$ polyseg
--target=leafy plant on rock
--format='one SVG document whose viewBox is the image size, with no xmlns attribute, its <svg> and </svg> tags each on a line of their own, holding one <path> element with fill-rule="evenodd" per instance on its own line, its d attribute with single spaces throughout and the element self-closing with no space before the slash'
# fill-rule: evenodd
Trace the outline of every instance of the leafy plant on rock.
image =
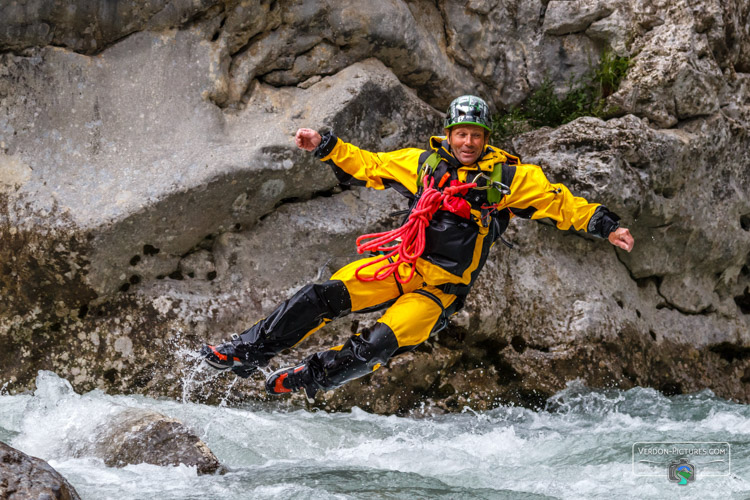
<svg viewBox="0 0 750 500">
<path fill-rule="evenodd" d="M 631 58 L 617 56 L 606 50 L 601 58 L 597 67 L 590 68 L 587 72 L 575 79 L 570 81 L 568 90 L 562 97 L 557 94 L 552 80 L 548 78 L 521 104 L 494 116 L 491 140 L 495 143 L 502 143 L 521 133 L 545 126 L 556 127 L 584 116 L 606 118 L 617 115 L 620 111 L 607 105 L 606 98 L 617 91 L 631 64 Z"/>
</svg>

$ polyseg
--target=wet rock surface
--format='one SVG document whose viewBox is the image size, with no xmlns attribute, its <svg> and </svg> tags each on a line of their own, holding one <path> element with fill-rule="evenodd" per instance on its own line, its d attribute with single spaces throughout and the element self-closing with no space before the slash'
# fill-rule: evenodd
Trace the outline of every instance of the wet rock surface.
<svg viewBox="0 0 750 500">
<path fill-rule="evenodd" d="M 183 464 L 190 467 L 194 466 L 199 474 L 211 474 L 220 470 L 219 461 L 203 441 L 181 422 L 152 411 L 128 408 L 115 415 L 107 422 L 106 427 L 96 431 L 97 437 L 92 451 L 87 449 L 87 453 L 102 458 L 108 467 L 123 467 L 129 464 L 145 463 L 163 466 Z"/>
<path fill-rule="evenodd" d="M 636 236 L 636 249 L 628 255 L 605 243 L 534 221 L 514 220 L 506 236 L 517 248 L 496 247 L 467 304 L 446 329 L 416 351 L 397 358 L 371 376 L 317 397 L 316 406 L 337 411 L 358 405 L 380 413 L 405 413 L 426 405 L 440 412 L 509 402 L 536 407 L 574 378 L 596 387 L 647 385 L 671 394 L 710 388 L 719 396 L 750 402 L 750 181 L 748 152 L 750 44 L 745 28 L 750 2 L 595 0 L 524 2 L 514 0 L 347 2 L 205 2 L 130 2 L 112 17 L 100 2 L 82 2 L 75 14 L 52 2 L 4 6 L 0 16 L 0 331 L 0 380 L 11 392 L 30 387 L 40 366 L 69 379 L 76 389 L 172 396 L 187 394 L 199 401 L 263 399 L 261 374 L 238 384 L 228 375 L 214 377 L 191 355 L 204 339 L 216 342 L 248 327 L 307 282 L 323 279 L 356 256 L 354 244 L 357 235 L 393 227 L 400 221 L 387 215 L 406 206 L 397 193 L 340 188 L 330 169 L 294 147 L 292 135 L 299 126 L 332 130 L 345 140 L 374 151 L 426 146 L 428 136 L 441 132 L 442 111 L 453 96 L 471 92 L 486 96 L 498 110 L 520 102 L 548 78 L 560 92 L 607 49 L 633 60 L 628 75 L 608 101 L 613 119 L 582 118 L 556 129 L 540 129 L 513 139 L 513 151 L 580 195 L 614 209 Z M 376 319 L 376 315 L 340 319 L 273 361 L 273 368 L 297 361 L 313 351 L 338 344 Z"/>
<path fill-rule="evenodd" d="M 39 499 L 43 498 L 53 500 L 76 500 L 80 499 L 75 489 L 62 476 L 43 460 L 29 456 L 22 452 L 11 447 L 4 443 L 0 442 L 0 498 L 12 500 Z"/>
</svg>

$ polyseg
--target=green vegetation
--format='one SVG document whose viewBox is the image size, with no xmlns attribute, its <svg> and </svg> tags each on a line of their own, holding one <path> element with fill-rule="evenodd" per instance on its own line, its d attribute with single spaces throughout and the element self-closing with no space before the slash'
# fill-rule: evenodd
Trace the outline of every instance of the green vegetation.
<svg viewBox="0 0 750 500">
<path fill-rule="evenodd" d="M 545 79 L 541 86 L 520 105 L 493 117 L 493 121 L 491 141 L 499 144 L 521 133 L 545 126 L 556 127 L 582 116 L 591 116 L 605 118 L 618 114 L 618 110 L 607 107 L 605 98 L 616 92 L 631 63 L 631 58 L 618 56 L 605 51 L 598 65 L 570 82 L 568 91 L 562 98 L 555 94 L 553 82 L 549 78 Z"/>
</svg>

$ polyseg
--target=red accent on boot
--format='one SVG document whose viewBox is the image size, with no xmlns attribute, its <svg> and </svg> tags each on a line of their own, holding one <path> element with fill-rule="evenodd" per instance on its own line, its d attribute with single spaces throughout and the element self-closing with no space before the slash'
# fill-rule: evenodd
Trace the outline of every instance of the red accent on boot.
<svg viewBox="0 0 750 500">
<path fill-rule="evenodd" d="M 284 373 L 279 376 L 275 382 L 274 388 L 274 392 L 279 393 L 287 393 L 292 391 L 283 386 L 283 380 L 287 378 L 288 377 L 288 373 Z"/>
</svg>

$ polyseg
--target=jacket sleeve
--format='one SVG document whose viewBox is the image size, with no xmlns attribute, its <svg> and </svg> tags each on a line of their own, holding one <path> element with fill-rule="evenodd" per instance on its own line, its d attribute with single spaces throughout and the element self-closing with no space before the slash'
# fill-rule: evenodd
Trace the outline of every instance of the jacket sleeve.
<svg viewBox="0 0 750 500">
<path fill-rule="evenodd" d="M 345 142 L 331 134 L 325 134 L 320 145 L 314 152 L 317 157 L 331 166 L 341 182 L 349 184 L 358 184 L 377 189 L 392 187 L 394 183 L 401 185 L 413 194 L 417 191 L 417 175 L 419 156 L 424 150 L 413 148 L 409 148 L 386 153 L 372 153 Z"/>
<path fill-rule="evenodd" d="M 585 231 L 595 236 L 606 237 L 619 226 L 619 217 L 600 204 L 588 202 L 585 198 L 574 196 L 567 187 L 561 184 L 553 184 L 549 182 L 540 167 L 534 165 L 522 164 L 517 166 L 510 188 L 511 194 L 507 195 L 504 204 L 515 215 L 526 218 L 537 219 L 548 218 L 554 220 L 558 228 L 565 231 L 572 227 L 579 231 Z"/>
</svg>

